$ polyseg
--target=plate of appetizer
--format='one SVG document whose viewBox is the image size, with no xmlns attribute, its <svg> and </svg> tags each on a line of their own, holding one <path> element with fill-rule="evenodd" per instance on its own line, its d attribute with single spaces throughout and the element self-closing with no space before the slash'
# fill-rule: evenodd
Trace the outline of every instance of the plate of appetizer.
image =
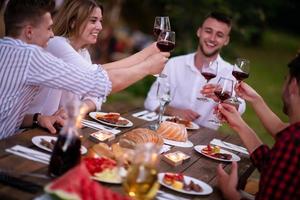
<svg viewBox="0 0 300 200">
<path fill-rule="evenodd" d="M 233 153 L 222 149 L 218 146 L 214 146 L 209 144 L 207 145 L 198 145 L 194 147 L 195 150 L 203 155 L 213 159 L 226 162 L 239 161 L 240 161 L 240 157 Z"/>
<path fill-rule="evenodd" d="M 32 143 L 38 147 L 49 152 L 52 152 L 54 148 L 57 137 L 53 136 L 36 136 L 32 138 Z M 83 154 L 87 153 L 87 149 L 83 146 L 81 146 L 81 154 Z"/>
<path fill-rule="evenodd" d="M 169 173 L 159 173 L 158 176 L 159 183 L 164 186 L 168 188 L 182 193 L 194 195 L 207 195 L 213 192 L 213 190 L 211 186 L 204 182 L 198 179 L 188 176 L 186 176 L 180 173 L 171 173 L 167 172 Z"/>
<path fill-rule="evenodd" d="M 122 182 L 121 175 L 120 177 L 116 161 L 109 158 L 104 157 L 100 157 L 94 158 L 88 157 L 90 158 L 84 158 L 84 161 L 87 167 L 87 168 L 92 175 L 91 178 L 100 182 L 114 184 L 121 184 Z"/>
<path fill-rule="evenodd" d="M 89 116 L 95 120 L 107 125 L 117 127 L 129 127 L 133 126 L 133 123 L 129 120 L 125 118 L 121 117 L 119 113 L 111 112 L 107 113 L 103 112 L 91 112 L 90 111 Z"/>
</svg>

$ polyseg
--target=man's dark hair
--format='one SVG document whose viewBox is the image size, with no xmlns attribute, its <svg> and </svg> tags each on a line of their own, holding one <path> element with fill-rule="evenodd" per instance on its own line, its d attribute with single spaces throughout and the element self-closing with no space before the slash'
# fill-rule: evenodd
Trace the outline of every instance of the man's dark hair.
<svg viewBox="0 0 300 200">
<path fill-rule="evenodd" d="M 35 25 L 39 24 L 41 18 L 46 12 L 50 12 L 50 13 L 54 10 L 55 4 L 56 3 L 52 0 L 9 0 L 9 1 L 6 7 L 4 15 L 5 33 L 6 36 L 10 36 L 15 37 L 19 36 L 21 28 L 28 23 L 29 23 L 34 26 Z"/>
<path fill-rule="evenodd" d="M 222 12 L 216 11 L 214 11 L 212 12 L 205 16 L 207 17 L 204 18 L 204 22 L 207 18 L 212 18 L 217 20 L 218 21 L 222 22 L 226 24 L 230 27 L 231 27 L 232 23 L 232 17 Z"/>
<path fill-rule="evenodd" d="M 296 79 L 298 83 L 299 86 L 300 84 L 300 54 L 298 53 L 296 57 L 288 64 L 289 69 L 290 81 L 291 79 L 292 78 L 296 78 Z"/>
</svg>

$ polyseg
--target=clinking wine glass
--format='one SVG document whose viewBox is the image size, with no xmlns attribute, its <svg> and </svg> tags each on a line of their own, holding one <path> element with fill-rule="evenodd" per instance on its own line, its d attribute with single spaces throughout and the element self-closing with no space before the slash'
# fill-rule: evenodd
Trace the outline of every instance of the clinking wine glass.
<svg viewBox="0 0 300 200">
<path fill-rule="evenodd" d="M 162 31 L 159 36 L 157 40 L 157 46 L 160 50 L 162 52 L 168 52 L 172 51 L 175 47 L 175 32 L 173 31 Z M 164 74 L 160 74 L 159 77 L 166 77 L 166 75 Z M 155 75 L 156 77 L 158 76 L 156 75 Z"/>
<path fill-rule="evenodd" d="M 137 200 L 150 200 L 154 198 L 156 194 L 159 189 L 159 184 L 157 175 L 158 171 L 157 168 L 159 160 L 159 147 L 152 143 L 147 143 L 145 144 L 141 144 L 136 147 L 134 154 L 134 158 L 131 164 L 128 169 L 127 174 L 123 182 L 123 187 L 127 195 L 129 195 L 132 199 Z"/>
<path fill-rule="evenodd" d="M 201 73 L 206 80 L 206 83 L 210 82 L 209 81 L 217 76 L 218 66 L 218 62 L 214 62 L 212 61 L 208 63 L 203 65 L 201 69 Z M 206 102 L 210 100 L 206 97 L 202 95 L 201 95 L 197 97 L 197 101 L 198 100 Z"/>
<path fill-rule="evenodd" d="M 155 17 L 155 19 L 153 29 L 153 33 L 156 39 L 157 37 L 158 39 L 158 35 L 159 36 L 161 32 L 166 31 L 171 31 L 170 21 L 168 16 L 159 16 Z"/>
<path fill-rule="evenodd" d="M 220 77 L 214 91 L 214 93 L 218 98 L 218 104 L 221 103 L 226 100 L 230 98 L 231 98 L 233 91 L 233 80 L 224 77 Z M 221 125 L 219 118 L 221 117 L 219 112 L 217 110 L 217 113 L 215 113 L 215 118 L 213 119 L 211 119 L 208 121 L 216 125 Z"/>
<path fill-rule="evenodd" d="M 168 52 L 172 51 L 175 47 L 175 32 L 173 31 L 162 31 L 158 37 L 157 42 L 157 46 L 160 50 L 160 51 L 164 52 Z"/>
<path fill-rule="evenodd" d="M 249 77 L 250 69 L 250 61 L 246 59 L 242 58 L 237 58 L 234 65 L 233 69 L 232 74 L 237 80 L 239 82 L 240 82 Z M 234 98 L 233 96 L 234 101 L 238 103 L 238 104 L 242 103 L 237 99 L 237 95 L 236 94 Z"/>
</svg>

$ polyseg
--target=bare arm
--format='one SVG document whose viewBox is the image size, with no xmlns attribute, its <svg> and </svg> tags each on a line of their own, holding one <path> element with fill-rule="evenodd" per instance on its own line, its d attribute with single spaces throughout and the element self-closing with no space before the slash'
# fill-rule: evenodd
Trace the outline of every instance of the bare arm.
<svg viewBox="0 0 300 200">
<path fill-rule="evenodd" d="M 131 66 L 139 63 L 143 61 L 153 54 L 158 53 L 160 52 L 156 45 L 156 42 L 154 42 L 148 47 L 130 56 L 115 62 L 107 63 L 102 65 L 104 69 L 108 70 L 122 68 L 127 68 Z"/>
<path fill-rule="evenodd" d="M 157 53 L 144 60 L 144 61 L 130 67 L 126 68 L 112 69 L 107 71 L 109 77 L 112 83 L 112 92 L 117 92 L 125 88 L 146 76 L 146 75 L 153 74 L 159 74 L 162 70 L 170 55 L 170 53 Z"/>
<path fill-rule="evenodd" d="M 236 90 L 238 95 L 242 98 L 251 103 L 252 106 L 263 125 L 269 133 L 273 136 L 281 130 L 288 126 L 288 124 L 283 122 L 267 105 L 264 101 L 262 97 L 252 88 L 247 84 L 243 82 L 242 81 L 239 85 L 238 83 Z"/>
<path fill-rule="evenodd" d="M 251 153 L 258 147 L 263 144 L 262 143 L 260 139 L 259 139 L 255 133 L 246 123 L 241 117 L 237 110 L 236 111 L 235 107 L 225 103 L 218 105 L 218 108 L 221 113 L 225 118 L 231 128 L 238 133 L 242 141 L 250 153 Z"/>
</svg>

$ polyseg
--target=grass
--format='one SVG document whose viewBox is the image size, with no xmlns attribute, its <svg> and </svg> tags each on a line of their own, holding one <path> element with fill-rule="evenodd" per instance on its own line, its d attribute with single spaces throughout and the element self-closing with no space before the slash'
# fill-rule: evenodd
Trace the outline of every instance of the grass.
<svg viewBox="0 0 300 200">
<path fill-rule="evenodd" d="M 264 35 L 264 39 L 261 46 L 253 47 L 249 45 L 245 45 L 232 42 L 230 46 L 231 51 L 233 51 L 233 55 L 224 58 L 230 60 L 231 62 L 233 57 L 244 57 L 249 59 L 251 63 L 251 72 L 250 76 L 246 82 L 248 83 L 260 93 L 270 107 L 282 120 L 287 121 L 286 116 L 282 113 L 281 90 L 284 78 L 287 71 L 287 64 L 294 56 L 299 48 L 300 38 L 289 34 L 273 31 L 266 31 Z M 142 106 L 144 98 L 151 84 L 154 80 L 154 78 L 150 76 L 145 79 L 135 84 L 119 94 L 111 95 L 108 99 L 108 103 L 112 104 L 116 103 L 138 105 Z M 244 113 L 243 117 L 248 124 L 254 129 L 262 140 L 264 142 L 269 145 L 273 145 L 273 139 L 268 134 L 260 123 L 251 107 L 247 106 L 246 112 Z M 229 134 L 233 132 L 231 129 L 225 126 L 220 129 Z"/>
</svg>

